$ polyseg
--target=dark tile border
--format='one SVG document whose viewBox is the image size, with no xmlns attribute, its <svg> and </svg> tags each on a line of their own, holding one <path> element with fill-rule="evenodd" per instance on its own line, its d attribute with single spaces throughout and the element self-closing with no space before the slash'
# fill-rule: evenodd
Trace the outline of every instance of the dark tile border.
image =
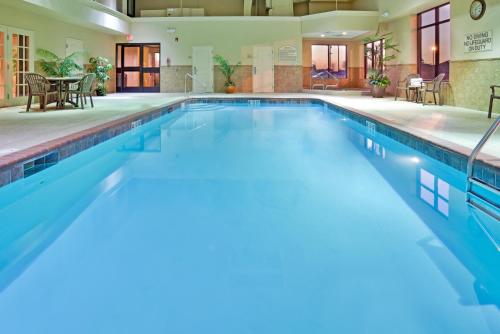
<svg viewBox="0 0 500 334">
<path fill-rule="evenodd" d="M 162 108 L 140 112 L 112 121 L 20 151 L 0 157 L 0 187 L 16 181 L 32 174 L 25 175 L 25 162 L 40 159 L 51 153 L 51 165 L 121 134 L 131 129 L 133 123 L 139 120 L 144 124 L 180 108 L 184 104 L 188 105 L 194 103 L 247 103 L 255 101 L 266 104 L 280 104 L 284 103 L 297 105 L 306 104 L 320 105 L 325 107 L 365 126 L 370 122 L 371 126 L 375 125 L 375 131 L 416 150 L 430 157 L 465 173 L 467 168 L 467 161 L 468 157 L 464 154 L 397 128 L 380 120 L 317 98 L 259 97 L 230 97 L 226 98 L 210 97 L 198 98 L 194 97 L 174 102 Z M 474 176 L 486 183 L 500 190 L 500 168 L 477 160 L 474 170 Z M 57 161 L 53 161 L 53 156 L 57 156 Z"/>
</svg>

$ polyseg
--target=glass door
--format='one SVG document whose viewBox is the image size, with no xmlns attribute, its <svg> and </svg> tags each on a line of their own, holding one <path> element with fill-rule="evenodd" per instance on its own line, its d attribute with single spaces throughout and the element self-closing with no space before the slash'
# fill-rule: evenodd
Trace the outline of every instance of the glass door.
<svg viewBox="0 0 500 334">
<path fill-rule="evenodd" d="M 0 105 L 11 105 L 24 103 L 28 95 L 28 86 L 25 78 L 25 74 L 34 71 L 33 32 L 8 27 L 0 26 Z"/>
<path fill-rule="evenodd" d="M 116 54 L 117 92 L 160 92 L 160 44 L 116 44 Z"/>
<path fill-rule="evenodd" d="M 6 50 L 7 42 L 7 31 L 6 27 L 0 26 L 0 106 L 6 104 L 7 94 L 6 80 L 7 76 Z"/>
</svg>

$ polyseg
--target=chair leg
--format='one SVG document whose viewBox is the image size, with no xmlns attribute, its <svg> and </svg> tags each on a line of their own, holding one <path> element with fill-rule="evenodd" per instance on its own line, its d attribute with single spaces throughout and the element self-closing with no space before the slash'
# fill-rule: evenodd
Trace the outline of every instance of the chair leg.
<svg viewBox="0 0 500 334">
<path fill-rule="evenodd" d="M 48 100 L 47 99 L 47 95 L 43 95 L 39 97 L 40 99 L 40 107 L 45 113 L 46 109 L 46 105 Z"/>
<path fill-rule="evenodd" d="M 434 104 L 437 105 L 437 101 L 436 94 L 434 91 L 433 94 Z"/>
<path fill-rule="evenodd" d="M 85 104 L 87 104 L 87 98 L 85 94 L 82 96 L 84 96 Z"/>
<path fill-rule="evenodd" d="M 426 104 L 426 97 L 427 91 L 424 91 L 423 93 L 422 100 L 423 106 L 427 105 Z"/>
<path fill-rule="evenodd" d="M 80 104 L 82 111 L 84 108 L 84 95 L 82 94 L 78 94 L 80 95 L 80 99 L 81 105 Z"/>
<path fill-rule="evenodd" d="M 91 107 L 94 108 L 93 99 L 92 98 L 92 94 L 89 94 L 90 101 L 91 103 Z"/>
<path fill-rule="evenodd" d="M 33 97 L 30 93 L 29 95 L 27 105 L 26 112 L 29 112 L 30 110 L 31 105 L 32 101 L 32 97 Z"/>
<path fill-rule="evenodd" d="M 491 118 L 492 115 L 493 103 L 494 98 L 493 94 L 490 96 L 490 100 L 488 112 L 488 118 Z"/>
</svg>

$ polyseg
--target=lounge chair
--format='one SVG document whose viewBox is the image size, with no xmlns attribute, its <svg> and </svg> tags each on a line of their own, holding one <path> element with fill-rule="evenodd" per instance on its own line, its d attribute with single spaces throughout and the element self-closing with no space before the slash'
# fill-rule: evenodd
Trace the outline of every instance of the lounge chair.
<svg viewBox="0 0 500 334">
<path fill-rule="evenodd" d="M 406 99 L 408 101 L 409 101 L 410 95 L 410 89 L 411 79 L 417 79 L 421 77 L 417 74 L 409 74 L 405 79 L 398 81 L 398 83 L 396 87 L 395 96 L 395 101 L 397 101 L 399 91 L 405 91 Z"/>
<path fill-rule="evenodd" d="M 40 108 L 44 111 L 46 111 L 46 106 L 47 104 L 56 102 L 59 103 L 60 96 L 56 86 L 51 84 L 45 77 L 39 74 L 35 73 L 26 73 L 25 76 L 29 88 L 28 101 L 26 111 L 29 112 L 32 102 L 33 96 L 38 96 L 40 101 Z M 52 101 L 51 98 L 55 98 Z"/>
<path fill-rule="evenodd" d="M 435 78 L 430 82 L 425 85 L 420 91 L 420 95 L 422 99 L 422 102 L 425 107 L 426 103 L 426 97 L 427 93 L 431 93 L 433 94 L 434 104 L 438 105 L 436 95 L 437 93 L 439 96 L 439 101 L 441 105 L 441 88 L 445 75 L 446 74 L 442 73 Z"/>
</svg>

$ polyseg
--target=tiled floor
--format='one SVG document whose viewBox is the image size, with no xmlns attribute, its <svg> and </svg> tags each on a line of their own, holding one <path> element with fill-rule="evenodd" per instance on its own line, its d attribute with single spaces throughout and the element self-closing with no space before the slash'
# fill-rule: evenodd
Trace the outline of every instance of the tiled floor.
<svg viewBox="0 0 500 334">
<path fill-rule="evenodd" d="M 157 108 L 161 106 L 183 98 L 183 94 L 114 94 L 108 96 L 95 99 L 96 107 L 92 109 L 55 110 L 53 107 L 46 112 L 34 112 L 26 113 L 23 107 L 0 108 L 0 156 L 98 125 L 144 110 Z M 445 106 L 423 106 L 419 104 L 401 101 L 396 102 L 391 98 L 379 99 L 363 96 L 337 96 L 309 94 L 238 94 L 231 97 L 247 96 L 304 97 L 319 97 L 330 102 L 371 116 L 397 127 L 421 136 L 464 153 L 468 154 L 477 143 L 498 114 L 491 119 L 487 119 L 486 113 L 468 109 Z M 500 131 L 497 131 L 492 140 L 483 150 L 487 153 L 500 159 Z M 203 96 L 217 97 L 226 95 L 212 94 Z"/>
</svg>

